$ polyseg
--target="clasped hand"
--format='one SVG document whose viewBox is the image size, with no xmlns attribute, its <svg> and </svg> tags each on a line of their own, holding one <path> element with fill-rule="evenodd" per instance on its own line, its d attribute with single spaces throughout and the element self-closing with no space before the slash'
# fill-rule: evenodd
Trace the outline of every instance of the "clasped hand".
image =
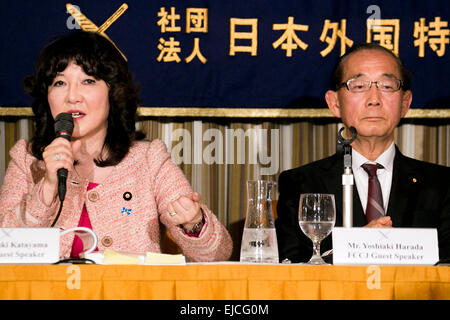
<svg viewBox="0 0 450 320">
<path fill-rule="evenodd" d="M 202 219 L 201 201 L 201 197 L 199 193 L 195 192 L 188 195 L 182 196 L 176 200 L 169 203 L 166 210 L 167 219 L 176 225 L 182 225 L 184 229 L 188 230 L 192 229 L 195 224 L 199 223 Z"/>
<path fill-rule="evenodd" d="M 392 221 L 390 217 L 391 216 L 385 216 L 371 221 L 364 227 L 373 228 L 387 228 L 392 227 Z"/>
</svg>

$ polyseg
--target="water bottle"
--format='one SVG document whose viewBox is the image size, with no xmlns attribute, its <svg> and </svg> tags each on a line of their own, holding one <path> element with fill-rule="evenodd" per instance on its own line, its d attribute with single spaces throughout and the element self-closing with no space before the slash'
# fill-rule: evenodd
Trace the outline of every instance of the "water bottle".
<svg viewBox="0 0 450 320">
<path fill-rule="evenodd" d="M 277 240 L 273 212 L 273 202 L 276 184 L 274 181 L 253 180 L 255 181 L 247 181 L 247 209 L 245 222 L 242 239 L 240 257 L 240 262 L 251 263 L 279 263 Z"/>
</svg>

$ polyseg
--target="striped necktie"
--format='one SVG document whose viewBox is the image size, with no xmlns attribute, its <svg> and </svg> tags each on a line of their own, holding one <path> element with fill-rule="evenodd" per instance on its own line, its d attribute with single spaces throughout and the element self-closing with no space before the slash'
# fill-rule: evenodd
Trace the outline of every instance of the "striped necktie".
<svg viewBox="0 0 450 320">
<path fill-rule="evenodd" d="M 377 219 L 385 215 L 381 187 L 380 183 L 377 176 L 377 168 L 383 168 L 383 166 L 379 164 L 369 164 L 367 163 L 362 165 L 362 168 L 367 172 L 369 176 L 368 181 L 368 197 L 366 211 L 366 218 L 368 223 L 372 220 Z"/>
</svg>

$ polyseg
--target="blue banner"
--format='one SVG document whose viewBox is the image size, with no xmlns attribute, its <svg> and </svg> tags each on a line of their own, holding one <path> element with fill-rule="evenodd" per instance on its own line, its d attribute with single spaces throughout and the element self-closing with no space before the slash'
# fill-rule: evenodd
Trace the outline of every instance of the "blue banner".
<svg viewBox="0 0 450 320">
<path fill-rule="evenodd" d="M 142 107 L 245 108 L 326 108 L 324 97 L 332 70 L 339 56 L 346 52 L 352 45 L 363 42 L 377 42 L 395 52 L 413 74 L 413 108 L 432 109 L 450 109 L 450 33 L 449 29 L 450 9 L 448 0 L 434 1 L 393 1 L 279 0 L 250 0 L 204 1 L 184 0 L 121 1 L 111 0 L 35 1 L 3 1 L 0 13 L 1 28 L 0 33 L 0 107 L 29 107 L 31 100 L 22 90 L 22 79 L 33 72 L 36 58 L 43 46 L 55 36 L 80 28 L 102 33 L 114 43 L 127 60 L 137 83 L 141 86 Z"/>
</svg>

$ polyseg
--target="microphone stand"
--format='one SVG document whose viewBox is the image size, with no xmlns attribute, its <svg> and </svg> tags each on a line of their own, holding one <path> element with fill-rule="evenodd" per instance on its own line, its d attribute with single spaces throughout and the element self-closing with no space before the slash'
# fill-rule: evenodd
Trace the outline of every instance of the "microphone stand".
<svg viewBox="0 0 450 320">
<path fill-rule="evenodd" d="M 342 145 L 344 161 L 344 172 L 342 176 L 343 196 L 343 228 L 351 228 L 353 225 L 353 191 L 354 179 L 352 169 L 352 147 L 349 145 L 356 139 L 357 133 L 356 129 L 353 127 L 349 127 L 352 134 L 352 138 L 347 140 L 343 138 L 342 134 L 343 128 L 340 129 L 338 133 L 338 144 Z"/>
</svg>

